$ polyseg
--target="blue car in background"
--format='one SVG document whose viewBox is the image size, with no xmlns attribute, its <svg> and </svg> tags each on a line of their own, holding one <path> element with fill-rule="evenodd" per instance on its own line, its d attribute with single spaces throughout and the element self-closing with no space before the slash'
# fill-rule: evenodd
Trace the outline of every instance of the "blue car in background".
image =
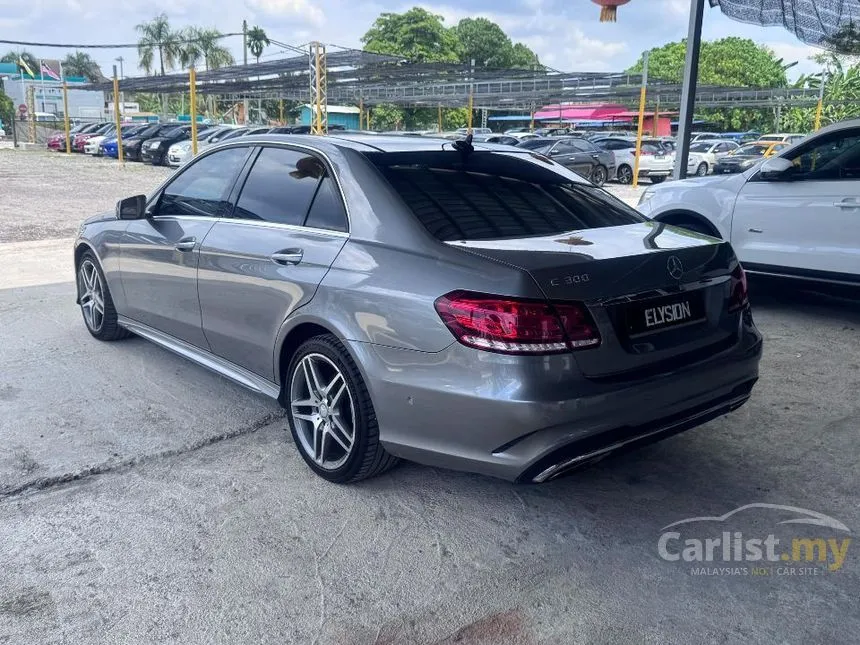
<svg viewBox="0 0 860 645">
<path fill-rule="evenodd" d="M 103 155 L 114 158 L 118 158 L 118 154 L 117 137 L 110 137 L 112 138 L 107 138 L 101 142 L 100 146 Z M 122 126 L 122 134 L 123 138 L 130 137 L 135 135 L 147 128 L 151 124 L 145 124 L 141 125 Z"/>
</svg>

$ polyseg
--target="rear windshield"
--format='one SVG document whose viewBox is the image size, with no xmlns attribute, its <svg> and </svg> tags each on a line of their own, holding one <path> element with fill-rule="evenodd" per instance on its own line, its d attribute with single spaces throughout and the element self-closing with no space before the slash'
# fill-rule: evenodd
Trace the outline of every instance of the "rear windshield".
<svg viewBox="0 0 860 645">
<path fill-rule="evenodd" d="M 570 231 L 623 225 L 645 221 L 638 212 L 595 186 L 580 182 L 530 161 L 505 159 L 499 163 L 498 172 L 493 169 L 493 159 L 488 160 L 485 152 L 479 169 L 468 168 L 469 164 L 377 164 L 384 176 L 427 230 L 440 241 L 461 241 L 516 238 L 552 235 Z M 507 157 L 501 153 L 493 157 Z"/>
</svg>

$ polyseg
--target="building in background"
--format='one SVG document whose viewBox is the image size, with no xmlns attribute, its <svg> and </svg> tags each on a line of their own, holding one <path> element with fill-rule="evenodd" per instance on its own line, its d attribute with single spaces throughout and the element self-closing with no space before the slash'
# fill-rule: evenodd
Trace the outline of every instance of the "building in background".
<svg viewBox="0 0 860 645">
<path fill-rule="evenodd" d="M 355 130 L 359 129 L 359 108 L 350 106 L 327 105 L 327 118 L 329 126 L 334 125 L 342 126 L 347 129 L 351 129 Z M 299 123 L 303 125 L 312 125 L 313 108 L 310 104 L 306 104 L 301 107 Z"/>
<path fill-rule="evenodd" d="M 41 115 L 48 114 L 64 118 L 62 83 L 45 75 L 44 80 L 38 76 L 34 80 L 21 74 L 16 63 L 0 63 L 0 79 L 4 91 L 13 101 L 19 118 L 27 118 L 30 108 L 27 104 L 27 88 L 32 87 L 34 91 L 35 112 Z M 105 110 L 105 97 L 104 92 L 76 89 L 88 83 L 83 77 L 67 77 L 69 113 L 70 118 L 92 120 L 104 118 Z"/>
</svg>

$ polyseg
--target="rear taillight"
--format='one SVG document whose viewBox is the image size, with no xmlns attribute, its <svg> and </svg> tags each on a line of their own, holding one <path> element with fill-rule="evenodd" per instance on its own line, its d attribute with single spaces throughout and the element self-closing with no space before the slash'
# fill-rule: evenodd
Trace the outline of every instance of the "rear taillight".
<svg viewBox="0 0 860 645">
<path fill-rule="evenodd" d="M 731 291 L 729 307 L 730 312 L 736 311 L 745 307 L 749 304 L 748 293 L 748 286 L 746 273 L 739 263 L 732 272 L 730 285 Z"/>
<path fill-rule="evenodd" d="M 581 303 L 552 304 L 540 301 L 509 298 L 461 291 L 456 291 L 436 299 L 435 307 L 442 320 L 461 344 L 493 352 L 511 354 L 549 354 L 594 347 L 600 344 L 600 335 L 587 308 Z"/>
<path fill-rule="evenodd" d="M 655 154 L 651 151 L 647 150 L 641 150 L 640 152 L 640 156 L 652 156 Z"/>
</svg>

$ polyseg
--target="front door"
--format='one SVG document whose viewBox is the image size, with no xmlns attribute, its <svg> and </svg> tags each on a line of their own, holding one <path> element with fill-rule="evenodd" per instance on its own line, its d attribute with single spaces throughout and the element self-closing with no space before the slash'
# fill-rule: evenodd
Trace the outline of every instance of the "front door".
<svg viewBox="0 0 860 645">
<path fill-rule="evenodd" d="M 591 176 L 593 166 L 596 164 L 596 159 L 592 155 L 581 150 L 570 141 L 566 140 L 562 140 L 555 144 L 550 153 L 553 160 L 586 178 Z"/>
<path fill-rule="evenodd" d="M 218 220 L 202 244 L 198 286 L 204 331 L 212 352 L 269 380 L 277 381 L 274 371 L 275 340 L 282 325 L 291 313 L 310 300 L 347 239 L 347 218 L 338 188 L 325 164 L 309 153 L 284 147 L 272 146 L 261 149 L 235 202 L 231 215 Z"/>
<path fill-rule="evenodd" d="M 197 273 L 200 245 L 226 204 L 226 199 L 249 153 L 249 147 L 228 148 L 202 157 L 179 172 L 148 205 L 148 218 L 130 222 L 123 239 L 120 263 L 122 282 L 127 304 L 127 317 L 201 348 L 208 348 L 202 329 L 200 307 L 197 291 Z"/>
<path fill-rule="evenodd" d="M 786 268 L 802 276 L 803 272 L 827 272 L 813 277 L 840 279 L 840 274 L 855 273 L 860 263 L 860 139 L 860 129 L 845 129 L 813 140 L 789 153 L 785 158 L 793 161 L 796 167 L 786 178 L 776 181 L 764 181 L 757 175 L 743 187 L 737 199 L 733 219 L 731 240 L 741 261 L 761 270 L 771 267 Z"/>
</svg>

